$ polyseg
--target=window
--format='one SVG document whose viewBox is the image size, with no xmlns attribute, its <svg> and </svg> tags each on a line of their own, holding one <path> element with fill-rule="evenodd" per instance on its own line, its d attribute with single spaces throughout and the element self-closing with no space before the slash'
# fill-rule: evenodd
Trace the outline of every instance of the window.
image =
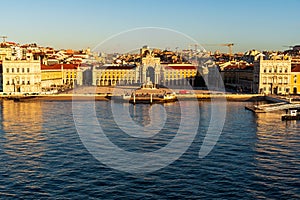
<svg viewBox="0 0 300 200">
<path fill-rule="evenodd" d="M 270 76 L 268 79 L 268 83 L 272 83 L 272 78 Z"/>
<path fill-rule="evenodd" d="M 25 71 L 24 67 L 23 69 L 22 67 L 22 73 L 26 72 Z"/>
<path fill-rule="evenodd" d="M 263 72 L 266 73 L 267 71 L 265 67 Z"/>
<path fill-rule="evenodd" d="M 11 82 L 7 81 L 7 85 L 10 85 L 10 83 Z"/>
<path fill-rule="evenodd" d="M 17 73 L 19 73 L 19 68 L 17 68 Z"/>
<path fill-rule="evenodd" d="M 23 79 L 22 84 L 23 85 L 25 85 L 25 81 Z"/>
<path fill-rule="evenodd" d="M 267 81 L 266 77 L 263 77 L 263 84 L 266 84 L 267 82 Z"/>
<path fill-rule="evenodd" d="M 269 71 L 269 73 L 272 73 L 272 68 L 270 68 Z"/>
<path fill-rule="evenodd" d="M 297 83 L 297 75 L 294 75 L 294 83 Z"/>
<path fill-rule="evenodd" d="M 9 73 L 9 68 L 8 69 L 7 67 L 6 72 Z"/>
<path fill-rule="evenodd" d="M 30 71 L 30 68 L 27 68 L 27 73 L 31 72 Z"/>
<path fill-rule="evenodd" d="M 27 84 L 28 85 L 30 85 L 30 81 L 28 79 Z"/>
<path fill-rule="evenodd" d="M 11 71 L 12 71 L 13 74 L 14 72 L 14 68 L 13 67 Z"/>
</svg>

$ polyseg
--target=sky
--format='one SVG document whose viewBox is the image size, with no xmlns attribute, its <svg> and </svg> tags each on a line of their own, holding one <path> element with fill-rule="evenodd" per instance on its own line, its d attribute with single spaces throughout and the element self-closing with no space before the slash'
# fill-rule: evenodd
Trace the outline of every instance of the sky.
<svg viewBox="0 0 300 200">
<path fill-rule="evenodd" d="M 36 43 L 42 46 L 48 46 L 60 49 L 81 49 L 89 47 L 93 49 L 104 49 L 111 45 L 116 48 L 133 49 L 140 45 L 150 43 L 161 48 L 175 48 L 177 40 L 179 48 L 183 49 L 194 43 L 203 44 L 215 44 L 234 43 L 233 52 L 244 52 L 251 49 L 264 50 L 283 50 L 292 45 L 300 44 L 300 0 L 253 0 L 249 1 L 239 0 L 151 0 L 51 0 L 1 0 L 1 10 L 0 35 L 8 36 L 8 41 L 13 41 L 21 44 L 28 43 Z M 207 45 L 203 47 L 208 50 L 215 50 L 228 51 L 227 47 L 221 46 Z M 158 27 L 150 29 L 145 29 L 141 27 Z M 157 32 L 164 32 L 161 36 Z M 167 32 L 174 36 L 169 37 Z M 101 48 L 105 42 L 106 47 Z M 184 34 L 185 39 L 181 39 Z"/>
</svg>

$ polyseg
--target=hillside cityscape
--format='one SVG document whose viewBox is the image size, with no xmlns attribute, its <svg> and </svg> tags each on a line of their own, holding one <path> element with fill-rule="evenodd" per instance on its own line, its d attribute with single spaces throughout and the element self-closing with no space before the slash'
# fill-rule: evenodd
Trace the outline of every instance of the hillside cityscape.
<svg viewBox="0 0 300 200">
<path fill-rule="evenodd" d="M 240 93 L 269 94 L 287 95 L 292 94 L 300 94 L 300 45 L 295 45 L 284 51 L 264 51 L 250 50 L 244 53 L 232 53 L 233 44 L 220 44 L 229 47 L 229 52 L 214 52 L 199 50 L 197 44 L 186 49 L 152 49 L 146 45 L 140 48 L 140 52 L 122 54 L 118 53 L 92 52 L 89 48 L 81 50 L 65 49 L 56 49 L 49 47 L 43 47 L 36 44 L 19 44 L 15 42 L 8 42 L 4 36 L 0 48 L 0 64 L 1 68 L 0 83 L 0 90 L 3 95 L 54 94 L 79 86 L 95 86 L 100 87 L 142 85 L 143 83 L 150 82 L 157 86 L 180 88 L 184 89 L 187 83 L 195 89 L 200 88 L 207 88 L 208 84 L 217 91 L 223 83 L 227 91 Z M 220 74 L 224 83 L 217 81 Z"/>
</svg>

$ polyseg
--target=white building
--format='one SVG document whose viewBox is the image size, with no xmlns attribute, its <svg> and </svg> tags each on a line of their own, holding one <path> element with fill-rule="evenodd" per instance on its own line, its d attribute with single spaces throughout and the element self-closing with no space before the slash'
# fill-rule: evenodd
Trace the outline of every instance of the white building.
<svg viewBox="0 0 300 200">
<path fill-rule="evenodd" d="M 253 77 L 254 82 L 253 89 L 255 93 L 272 94 L 289 94 L 290 92 L 290 88 L 291 66 L 291 59 L 288 57 L 283 57 L 275 56 L 268 60 L 265 60 L 261 55 L 260 59 L 254 62 L 254 79 Z"/>
<path fill-rule="evenodd" d="M 2 64 L 3 68 L 3 92 L 6 93 L 14 93 L 12 94 L 21 93 L 37 93 L 41 92 L 41 67 L 40 60 L 35 60 L 30 59 L 26 60 L 3 60 Z"/>
</svg>

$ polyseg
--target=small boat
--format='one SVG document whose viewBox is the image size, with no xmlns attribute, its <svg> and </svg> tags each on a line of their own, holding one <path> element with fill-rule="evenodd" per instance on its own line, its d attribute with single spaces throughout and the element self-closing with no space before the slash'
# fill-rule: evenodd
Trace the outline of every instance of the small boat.
<svg viewBox="0 0 300 200">
<path fill-rule="evenodd" d="M 175 93 L 175 92 L 171 93 L 167 93 L 163 95 L 163 101 L 168 102 L 173 102 L 177 100 Z"/>
<path fill-rule="evenodd" d="M 113 95 L 112 100 L 119 102 L 129 102 L 132 97 L 133 96 L 128 94 L 124 94 L 120 96 L 114 96 Z"/>
<path fill-rule="evenodd" d="M 283 120 L 281 121 L 290 120 L 300 120 L 300 114 L 299 110 L 295 109 L 289 109 L 287 113 L 288 114 L 283 115 L 281 119 Z"/>
</svg>

